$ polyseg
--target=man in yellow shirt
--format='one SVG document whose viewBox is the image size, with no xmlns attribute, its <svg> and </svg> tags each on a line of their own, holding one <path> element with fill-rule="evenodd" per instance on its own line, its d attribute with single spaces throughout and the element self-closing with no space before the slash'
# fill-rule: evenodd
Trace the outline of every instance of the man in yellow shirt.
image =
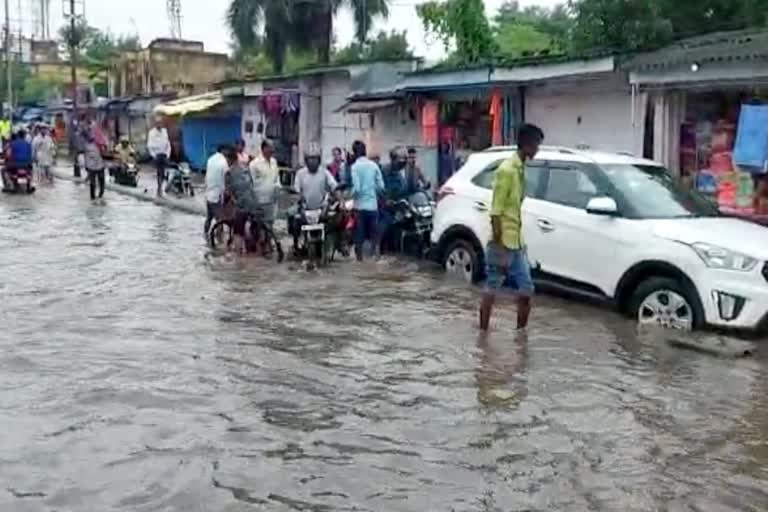
<svg viewBox="0 0 768 512">
<path fill-rule="evenodd" d="M 484 332 L 489 329 L 490 319 L 497 294 L 510 277 L 514 281 L 518 294 L 517 329 L 525 329 L 528 323 L 534 287 L 522 233 L 522 205 L 525 193 L 525 165 L 528 160 L 535 158 L 544 137 L 542 130 L 534 125 L 526 124 L 520 127 L 518 135 L 518 148 L 515 154 L 499 166 L 495 176 L 491 212 L 492 238 L 486 249 L 487 269 L 487 280 L 480 308 L 480 327 Z"/>
</svg>

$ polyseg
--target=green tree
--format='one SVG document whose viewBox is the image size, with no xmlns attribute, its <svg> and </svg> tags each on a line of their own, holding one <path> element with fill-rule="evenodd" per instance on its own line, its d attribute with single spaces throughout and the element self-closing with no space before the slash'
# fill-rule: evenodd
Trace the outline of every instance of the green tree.
<svg viewBox="0 0 768 512">
<path fill-rule="evenodd" d="M 485 15 L 483 0 L 447 0 L 441 1 L 433 0 L 417 6 L 417 12 L 423 23 L 426 31 L 434 34 L 442 40 L 447 50 L 455 43 L 455 50 L 454 59 L 461 63 L 473 63 L 494 57 L 498 48 L 488 20 Z"/>
<path fill-rule="evenodd" d="M 575 15 L 572 43 L 575 50 L 607 49 L 619 51 L 640 49 L 665 44 L 672 40 L 674 32 L 671 22 L 663 16 L 658 0 L 571 0 L 570 4 Z"/>
<path fill-rule="evenodd" d="M 333 57 L 333 61 L 337 63 L 351 63 L 367 61 L 408 59 L 414 56 L 407 40 L 406 31 L 400 32 L 394 30 L 391 32 L 379 31 L 375 37 L 363 43 L 356 41 L 352 42 L 347 46 L 338 50 Z"/>
<path fill-rule="evenodd" d="M 501 54 L 505 56 L 517 57 L 528 54 L 538 53 L 546 51 L 553 53 L 566 53 L 570 47 L 570 37 L 573 24 L 573 18 L 565 4 L 559 4 L 550 9 L 545 7 L 537 6 L 520 7 L 519 2 L 515 0 L 507 0 L 500 8 L 493 21 L 495 37 Z"/>
<path fill-rule="evenodd" d="M 301 51 L 313 51 L 317 53 L 318 60 L 325 63 L 329 62 L 333 45 L 333 19 L 338 10 L 345 6 L 353 11 L 357 40 L 364 43 L 376 16 L 388 16 L 388 0 L 231 0 L 227 17 L 228 24 L 237 45 L 241 48 L 255 48 L 259 41 L 263 43 L 263 50 L 273 63 L 276 73 L 284 70 L 286 57 L 289 47 Z"/>
<path fill-rule="evenodd" d="M 594 49 L 636 50 L 661 46 L 677 39 L 723 30 L 734 30 L 768 26 L 768 0 L 570 0 L 569 4 L 574 13 L 575 19 L 572 41 L 576 49 Z"/>
</svg>

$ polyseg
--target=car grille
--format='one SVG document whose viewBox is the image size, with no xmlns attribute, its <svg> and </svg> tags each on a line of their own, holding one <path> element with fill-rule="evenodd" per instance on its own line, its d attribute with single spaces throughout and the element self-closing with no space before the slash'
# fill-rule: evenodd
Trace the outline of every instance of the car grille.
<svg viewBox="0 0 768 512">
<path fill-rule="evenodd" d="M 762 275 L 767 282 L 768 280 L 768 262 L 766 262 L 763 266 L 761 271 Z"/>
</svg>

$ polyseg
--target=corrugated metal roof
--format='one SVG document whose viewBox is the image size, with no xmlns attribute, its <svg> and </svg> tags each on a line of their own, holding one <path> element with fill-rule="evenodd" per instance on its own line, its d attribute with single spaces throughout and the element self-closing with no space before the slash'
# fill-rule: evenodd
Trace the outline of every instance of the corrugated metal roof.
<svg viewBox="0 0 768 512">
<path fill-rule="evenodd" d="M 402 100 L 399 98 L 391 98 L 387 99 L 372 99 L 368 100 L 358 99 L 351 99 L 339 108 L 334 111 L 336 112 L 357 113 L 368 113 L 388 108 L 400 104 Z"/>
<path fill-rule="evenodd" d="M 154 112 L 170 116 L 181 115 L 192 113 L 205 111 L 223 102 L 223 97 L 221 91 L 186 97 L 161 104 L 154 108 Z"/>
<path fill-rule="evenodd" d="M 628 70 L 642 70 L 671 67 L 683 64 L 702 63 L 722 61 L 751 60 L 757 60 L 768 59 L 768 31 L 752 31 L 719 32 L 682 40 L 668 46 L 655 51 L 641 54 L 629 59 L 622 67 Z"/>
</svg>

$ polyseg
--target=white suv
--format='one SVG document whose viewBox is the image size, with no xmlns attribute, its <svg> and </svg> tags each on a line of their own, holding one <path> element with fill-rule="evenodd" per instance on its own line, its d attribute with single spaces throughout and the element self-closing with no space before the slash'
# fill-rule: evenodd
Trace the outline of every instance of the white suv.
<svg viewBox="0 0 768 512">
<path fill-rule="evenodd" d="M 667 171 L 657 163 L 624 155 L 543 146 L 535 161 L 529 162 L 526 169 L 526 198 L 523 205 L 524 235 L 537 286 L 610 302 L 640 322 L 688 330 L 707 325 L 750 330 L 761 328 L 768 313 L 768 229 L 752 222 L 721 216 L 714 205 L 698 194 L 681 189 Z M 470 281 L 481 281 L 484 271 L 484 251 L 491 232 L 489 213 L 495 169 L 516 150 L 506 146 L 471 155 L 467 162 L 440 190 L 432 235 L 433 253 L 446 270 Z"/>
</svg>

